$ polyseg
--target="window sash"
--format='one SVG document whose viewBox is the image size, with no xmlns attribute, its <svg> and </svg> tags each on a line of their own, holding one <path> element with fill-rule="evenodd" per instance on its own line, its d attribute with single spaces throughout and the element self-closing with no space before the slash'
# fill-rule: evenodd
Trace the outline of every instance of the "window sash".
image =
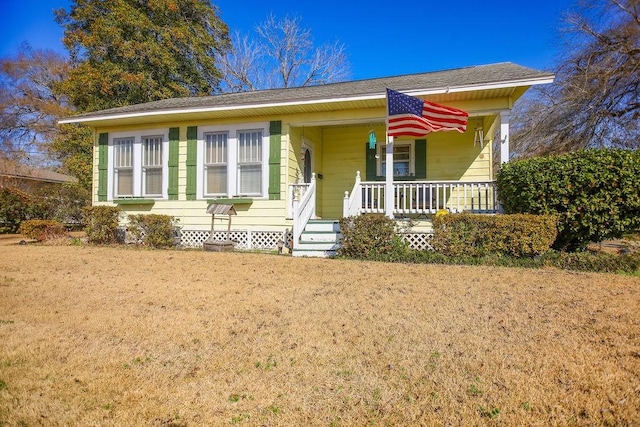
<svg viewBox="0 0 640 427">
<path fill-rule="evenodd" d="M 120 167 L 114 171 L 115 173 L 115 197 L 128 197 L 133 196 L 133 167 L 127 168 Z"/>
<path fill-rule="evenodd" d="M 163 171 L 162 167 L 144 167 L 143 170 L 144 192 L 143 196 L 162 196 L 163 175 Z"/>
<path fill-rule="evenodd" d="M 261 194 L 262 186 L 262 164 L 244 164 L 238 166 L 239 184 L 239 195 L 246 195 Z"/>
<path fill-rule="evenodd" d="M 131 196 L 133 195 L 133 145 L 134 139 L 130 137 L 115 139 L 114 142 L 114 184 L 115 186 L 114 193 L 116 197 Z"/>
<path fill-rule="evenodd" d="M 227 155 L 228 135 L 225 131 L 224 133 L 209 133 L 205 134 L 205 154 L 204 163 L 205 165 L 222 164 L 227 164 Z"/>
<path fill-rule="evenodd" d="M 204 175 L 205 187 L 204 192 L 206 196 L 227 195 L 227 178 L 228 132 L 213 132 L 204 134 L 205 143 L 204 156 Z"/>
<path fill-rule="evenodd" d="M 227 167 L 225 163 L 224 165 L 209 165 L 205 167 L 205 195 L 227 195 Z"/>
<path fill-rule="evenodd" d="M 119 168 L 124 167 L 124 168 L 133 166 L 133 138 L 121 138 L 114 141 L 114 167 Z"/>
<path fill-rule="evenodd" d="M 142 137 L 142 167 L 151 166 L 162 166 L 163 160 L 162 155 L 163 137 L 159 136 L 152 136 L 148 137 Z"/>
<path fill-rule="evenodd" d="M 243 131 L 238 133 L 238 164 L 251 163 L 262 163 L 262 131 Z"/>
<path fill-rule="evenodd" d="M 244 131 L 238 132 L 238 193 L 241 195 L 258 195 L 262 194 L 262 131 L 258 130 L 254 131 Z"/>
<path fill-rule="evenodd" d="M 158 196 L 162 196 L 163 178 L 163 136 L 144 136 L 142 139 L 142 170 L 143 192 L 143 197 Z"/>
</svg>

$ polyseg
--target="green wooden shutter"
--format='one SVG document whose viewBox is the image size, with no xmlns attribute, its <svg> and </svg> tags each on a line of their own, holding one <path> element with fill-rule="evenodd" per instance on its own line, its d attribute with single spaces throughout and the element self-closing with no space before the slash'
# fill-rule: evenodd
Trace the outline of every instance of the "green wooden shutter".
<svg viewBox="0 0 640 427">
<path fill-rule="evenodd" d="M 197 126 L 187 127 L 187 147 L 186 170 L 186 200 L 196 200 L 197 160 Z"/>
<path fill-rule="evenodd" d="M 415 177 L 418 179 L 426 179 L 426 144 L 426 140 L 415 140 Z"/>
<path fill-rule="evenodd" d="M 108 175 L 108 133 L 100 133 L 98 140 L 98 201 L 107 201 Z"/>
<path fill-rule="evenodd" d="M 269 184 L 268 191 L 270 200 L 280 200 L 281 197 L 280 192 L 280 187 L 281 179 L 280 175 L 281 159 L 281 121 L 271 121 L 269 130 L 270 136 L 269 165 Z"/>
<path fill-rule="evenodd" d="M 174 127 L 169 129 L 169 145 L 168 168 L 168 196 L 169 200 L 178 200 L 178 180 L 179 158 L 179 127 Z"/>
<path fill-rule="evenodd" d="M 377 148 L 369 148 L 369 142 L 365 143 L 366 161 L 366 181 L 375 181 L 377 177 L 377 165 L 376 152 Z"/>
</svg>

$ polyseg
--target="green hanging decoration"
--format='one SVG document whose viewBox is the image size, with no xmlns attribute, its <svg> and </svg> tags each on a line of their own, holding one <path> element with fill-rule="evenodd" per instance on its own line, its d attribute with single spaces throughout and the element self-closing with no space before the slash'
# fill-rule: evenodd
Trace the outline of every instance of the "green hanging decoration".
<svg viewBox="0 0 640 427">
<path fill-rule="evenodd" d="M 377 141 L 375 132 L 374 130 L 370 130 L 369 135 L 369 149 L 375 149 Z"/>
</svg>

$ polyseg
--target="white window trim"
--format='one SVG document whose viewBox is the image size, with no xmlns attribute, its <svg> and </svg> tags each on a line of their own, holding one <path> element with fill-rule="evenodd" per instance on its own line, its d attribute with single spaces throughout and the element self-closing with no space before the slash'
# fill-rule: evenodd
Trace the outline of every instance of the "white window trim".
<svg viewBox="0 0 640 427">
<path fill-rule="evenodd" d="M 143 198 L 157 200 L 168 199 L 168 153 L 169 149 L 168 142 L 168 129 L 146 129 L 126 132 L 115 132 L 109 133 L 108 158 L 108 179 L 107 192 L 108 196 L 107 200 L 111 201 L 121 199 L 115 195 L 114 146 L 114 141 L 118 139 L 127 138 L 133 138 L 133 195 L 120 198 Z M 162 137 L 162 173 L 163 179 L 161 196 L 144 196 L 142 173 L 142 137 L 158 137 Z"/>
<path fill-rule="evenodd" d="M 400 141 L 394 141 L 394 146 L 410 146 L 410 151 L 409 168 L 410 176 L 415 176 L 415 140 L 402 140 Z M 376 154 L 377 172 L 377 176 L 382 176 L 383 174 L 382 165 L 384 158 L 386 155 L 386 144 L 378 144 Z"/>
<path fill-rule="evenodd" d="M 259 122 L 257 123 L 248 123 L 210 126 L 198 126 L 197 145 L 197 172 L 196 195 L 198 199 L 204 199 L 216 197 L 203 194 L 205 188 L 204 181 L 205 177 L 204 170 L 205 138 L 206 133 L 224 132 L 228 133 L 227 144 L 227 195 L 217 197 L 230 197 L 241 196 L 238 192 L 238 132 L 245 131 L 262 131 L 262 182 L 261 195 L 247 195 L 247 197 L 262 199 L 268 199 L 269 167 L 269 122 Z"/>
</svg>

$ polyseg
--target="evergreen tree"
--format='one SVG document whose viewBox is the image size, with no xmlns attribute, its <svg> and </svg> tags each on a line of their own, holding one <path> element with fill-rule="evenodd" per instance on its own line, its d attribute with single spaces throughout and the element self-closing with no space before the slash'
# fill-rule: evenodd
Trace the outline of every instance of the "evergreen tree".
<svg viewBox="0 0 640 427">
<path fill-rule="evenodd" d="M 63 83 L 63 92 L 68 95 L 71 103 L 81 111 L 90 111 L 174 97 L 208 95 L 218 90 L 221 74 L 216 65 L 217 57 L 225 54 L 230 47 L 227 25 L 219 19 L 217 9 L 207 0 L 73 0 L 69 11 L 62 9 L 56 11 L 56 21 L 65 28 L 63 41 L 70 54 L 72 66 L 68 79 Z"/>
</svg>

